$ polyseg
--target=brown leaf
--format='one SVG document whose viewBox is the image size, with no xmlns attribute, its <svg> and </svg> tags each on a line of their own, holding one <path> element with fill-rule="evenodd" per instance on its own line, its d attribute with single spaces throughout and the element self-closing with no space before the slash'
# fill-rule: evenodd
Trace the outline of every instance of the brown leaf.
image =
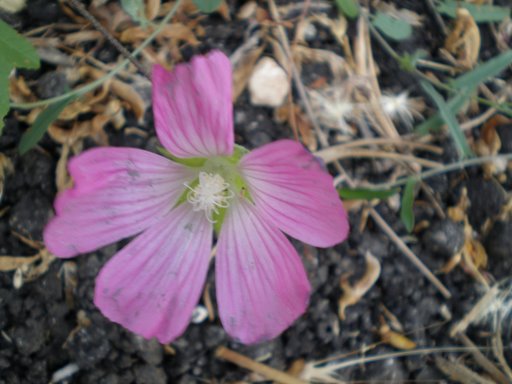
<svg viewBox="0 0 512 384">
<path fill-rule="evenodd" d="M 65 142 L 62 147 L 61 154 L 57 163 L 56 170 L 56 181 L 57 191 L 60 192 L 72 186 L 72 180 L 70 176 L 67 171 L 67 164 L 69 156 L 70 148 L 70 144 L 67 142 Z"/>
<path fill-rule="evenodd" d="M 12 162 L 7 156 L 2 153 L 0 153 L 0 201 L 1 201 L 3 193 L 5 179 L 7 175 L 14 172 L 14 166 Z"/>
<path fill-rule="evenodd" d="M 158 15 L 160 8 L 161 4 L 161 0 L 146 0 L 146 7 L 145 11 L 146 17 L 149 20 L 154 20 Z"/>
<path fill-rule="evenodd" d="M 352 286 L 349 283 L 347 279 L 342 279 L 340 285 L 343 290 L 343 294 L 339 301 L 339 318 L 344 321 L 345 317 L 345 309 L 349 306 L 356 304 L 375 283 L 380 275 L 381 268 L 380 263 L 370 252 L 367 252 L 365 256 L 366 264 L 366 271 L 362 278 Z"/>
<path fill-rule="evenodd" d="M 457 56 L 458 62 L 463 68 L 469 69 L 474 67 L 478 60 L 481 41 L 480 31 L 479 31 L 478 27 L 469 11 L 463 8 L 458 8 L 456 14 L 456 19 L 453 28 L 445 40 L 445 47 L 448 51 Z"/>
<path fill-rule="evenodd" d="M 292 128 L 292 129 L 295 134 L 299 133 L 301 141 L 311 151 L 316 151 L 318 146 L 314 132 L 310 122 L 299 106 L 295 105 L 290 106 L 288 103 L 275 110 L 275 117 L 278 122 L 288 122 Z"/>
<path fill-rule="evenodd" d="M 379 334 L 383 342 L 384 342 L 398 349 L 403 350 L 411 350 L 416 348 L 417 344 L 413 341 L 402 334 L 394 331 L 390 329 L 388 325 L 384 323 L 379 329 Z"/>
<path fill-rule="evenodd" d="M 0 271 L 4 272 L 13 271 L 25 265 L 30 264 L 40 259 L 40 254 L 28 257 L 4 256 L 0 256 Z"/>
<path fill-rule="evenodd" d="M 100 31 L 92 30 L 83 30 L 78 32 L 66 34 L 64 38 L 64 43 L 67 45 L 74 45 L 84 43 L 86 42 L 97 41 L 104 38 Z"/>
<path fill-rule="evenodd" d="M 111 79 L 110 84 L 110 90 L 120 98 L 128 103 L 133 111 L 136 117 L 139 122 L 143 122 L 143 119 L 146 108 L 147 107 L 145 102 L 139 94 L 131 85 L 123 82 L 117 79 Z M 91 67 L 83 68 L 92 78 L 97 79 L 105 75 L 103 71 Z"/>
</svg>

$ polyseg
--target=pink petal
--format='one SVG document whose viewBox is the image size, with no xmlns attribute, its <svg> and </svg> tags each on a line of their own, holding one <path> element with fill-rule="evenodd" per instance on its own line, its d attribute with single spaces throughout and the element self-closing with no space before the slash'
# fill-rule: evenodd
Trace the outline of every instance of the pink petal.
<svg viewBox="0 0 512 384">
<path fill-rule="evenodd" d="M 232 204 L 225 218 L 218 243 L 216 262 L 216 276 L 217 298 L 220 316 L 224 327 L 230 335 L 247 344 L 259 342 L 273 338 L 280 334 L 304 312 L 309 299 L 310 287 L 303 265 L 296 251 L 281 231 L 261 218 L 256 209 L 247 201 L 239 201 Z"/>
<path fill-rule="evenodd" d="M 183 333 L 190 321 L 192 312 L 199 299 L 206 277 L 212 240 L 212 224 L 207 221 L 204 212 L 193 212 L 188 204 L 182 204 L 155 225 L 140 235 L 119 252 L 104 266 L 96 280 L 95 297 L 95 304 L 107 318 L 146 338 L 156 337 L 161 343 L 169 343 Z"/>
<path fill-rule="evenodd" d="M 194 177 L 190 170 L 163 157 L 143 150 L 128 148 L 111 148 L 92 149 L 70 160 L 69 170 L 75 182 L 75 187 L 59 194 L 55 202 L 56 215 L 45 228 L 44 239 L 48 250 L 57 256 L 66 258 L 90 251 L 143 231 L 169 212 L 178 198 L 185 189 L 184 183 L 191 181 Z"/>
<path fill-rule="evenodd" d="M 153 109 L 157 134 L 162 144 L 175 156 L 184 158 L 195 157 L 207 157 L 219 155 L 230 155 L 233 150 L 234 138 L 232 98 L 232 88 L 231 65 L 229 60 L 221 51 L 214 51 L 205 56 L 196 56 L 190 64 L 179 64 L 171 72 L 158 65 L 153 66 L 152 82 L 153 86 Z"/>
<path fill-rule="evenodd" d="M 341 242 L 346 238 L 349 228 L 347 214 L 333 185 L 332 177 L 321 169 L 315 158 L 304 149 L 299 143 L 289 140 L 282 140 L 264 146 L 253 151 L 243 157 L 240 163 L 240 169 L 246 181 L 252 198 L 259 212 L 269 219 L 272 223 L 291 236 L 311 245 L 321 247 L 329 247 Z"/>
</svg>

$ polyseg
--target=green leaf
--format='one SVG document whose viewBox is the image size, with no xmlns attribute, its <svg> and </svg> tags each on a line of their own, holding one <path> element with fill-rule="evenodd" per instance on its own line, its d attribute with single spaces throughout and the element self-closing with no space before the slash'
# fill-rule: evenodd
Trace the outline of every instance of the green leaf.
<svg viewBox="0 0 512 384">
<path fill-rule="evenodd" d="M 121 0 L 121 5 L 125 12 L 129 14 L 132 19 L 142 25 L 146 25 L 148 21 L 146 17 L 145 10 L 145 5 L 143 0 Z"/>
<path fill-rule="evenodd" d="M 373 18 L 372 23 L 376 28 L 380 30 L 383 34 L 392 39 L 398 41 L 404 40 L 408 38 L 412 35 L 412 26 L 406 22 L 402 20 L 394 18 L 382 12 L 377 12 L 376 16 Z"/>
<path fill-rule="evenodd" d="M 509 66 L 512 64 L 512 49 L 502 53 L 484 63 L 480 64 L 471 71 L 460 76 L 451 82 L 451 85 L 455 88 L 459 89 L 464 88 L 471 90 L 488 79 L 498 75 Z"/>
<path fill-rule="evenodd" d="M 388 198 L 398 192 L 398 189 L 389 189 L 381 190 L 361 188 L 338 188 L 338 193 L 341 198 L 345 200 L 363 200 L 384 199 Z"/>
<path fill-rule="evenodd" d="M 408 177 L 404 190 L 401 202 L 400 217 L 404 225 L 408 232 L 412 232 L 415 223 L 415 219 L 413 210 L 414 198 L 414 188 L 417 182 L 417 180 L 413 177 Z"/>
<path fill-rule="evenodd" d="M 443 0 L 437 7 L 438 12 L 452 18 L 456 18 L 456 12 L 457 8 L 461 7 L 466 9 L 470 12 L 476 23 L 499 22 L 505 19 L 511 13 L 510 7 L 503 7 L 491 5 L 478 5 L 465 3 L 455 0 Z"/>
<path fill-rule="evenodd" d="M 207 13 L 211 13 L 218 9 L 220 5 L 222 0 L 193 0 L 193 2 L 201 12 Z"/>
<path fill-rule="evenodd" d="M 359 6 L 357 1 L 355 0 L 336 0 L 336 4 L 340 12 L 350 19 L 354 19 L 358 17 L 359 13 Z"/>
<path fill-rule="evenodd" d="M 19 68 L 36 69 L 40 67 L 40 61 L 36 51 L 29 41 L 22 36 L 14 29 L 0 19 L 0 57 L 2 57 L 5 62 L 11 65 L 11 69 L 15 67 Z"/>
<path fill-rule="evenodd" d="M 445 122 L 439 113 L 437 113 L 416 127 L 415 132 L 421 135 L 424 135 L 430 132 L 437 132 Z M 446 104 L 453 115 L 456 115 L 469 99 L 471 96 L 471 92 L 462 91 L 457 93 L 454 97 L 450 98 Z"/>
<path fill-rule="evenodd" d="M 421 86 L 434 102 L 439 110 L 440 115 L 445 123 L 447 124 L 449 131 L 456 145 L 458 153 L 461 158 L 472 156 L 472 153 L 467 143 L 466 138 L 459 125 L 454 114 L 443 98 L 434 88 L 431 84 L 425 81 L 421 81 Z"/>
<path fill-rule="evenodd" d="M 74 97 L 70 97 L 50 105 L 43 110 L 37 117 L 33 124 L 22 136 L 20 141 L 18 150 L 21 155 L 25 154 L 28 151 L 35 146 L 44 135 L 51 123 L 56 120 L 65 107 L 72 101 L 74 100 Z"/>
</svg>

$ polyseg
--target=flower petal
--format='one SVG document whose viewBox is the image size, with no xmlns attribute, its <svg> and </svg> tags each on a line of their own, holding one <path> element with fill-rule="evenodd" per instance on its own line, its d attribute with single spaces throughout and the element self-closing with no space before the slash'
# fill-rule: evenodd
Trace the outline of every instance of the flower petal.
<svg viewBox="0 0 512 384">
<path fill-rule="evenodd" d="M 49 251 L 60 257 L 70 257 L 93 250 L 126 237 L 137 234 L 150 226 L 171 210 L 174 204 L 185 188 L 184 183 L 192 181 L 194 176 L 190 170 L 163 157 L 143 150 L 128 148 L 94 148 L 70 160 L 69 170 L 75 182 L 74 188 L 60 193 L 55 202 L 56 215 L 45 228 L 44 241 Z"/>
<path fill-rule="evenodd" d="M 171 72 L 158 65 L 154 66 L 152 75 L 153 91 L 153 109 L 157 134 L 162 144 L 175 156 L 184 158 L 195 157 L 207 157 L 221 155 L 232 155 L 234 140 L 231 65 L 229 59 L 221 51 L 214 51 L 205 56 L 196 56 L 190 64 L 179 64 Z"/>
<path fill-rule="evenodd" d="M 246 181 L 252 198 L 259 212 L 264 215 L 274 224 L 289 235 L 311 245 L 321 247 L 329 247 L 341 242 L 347 237 L 349 227 L 347 214 L 333 185 L 332 177 L 322 170 L 316 159 L 303 148 L 301 144 L 290 140 L 282 140 L 264 146 L 251 152 L 242 158 L 240 164 L 241 171 Z"/>
<path fill-rule="evenodd" d="M 245 201 L 234 201 L 227 213 L 223 224 L 218 243 L 216 262 L 216 286 L 220 317 L 224 327 L 230 335 L 247 344 L 268 340 L 280 334 L 304 312 L 309 299 L 310 287 L 302 262 L 294 248 L 281 231 L 263 221 L 253 206 Z"/>
<path fill-rule="evenodd" d="M 183 333 L 190 321 L 192 312 L 198 301 L 206 278 L 213 231 L 212 224 L 208 222 L 203 212 L 193 212 L 188 204 L 181 204 L 158 223 L 140 235 L 119 252 L 104 266 L 96 280 L 95 297 L 95 304 L 107 318 L 146 338 L 156 337 L 161 343 L 168 343 Z"/>
</svg>

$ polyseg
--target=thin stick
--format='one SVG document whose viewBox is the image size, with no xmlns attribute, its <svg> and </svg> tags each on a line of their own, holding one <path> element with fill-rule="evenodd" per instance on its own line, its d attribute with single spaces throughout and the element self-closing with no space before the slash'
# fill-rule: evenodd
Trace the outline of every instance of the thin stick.
<svg viewBox="0 0 512 384">
<path fill-rule="evenodd" d="M 216 349 L 215 355 L 217 358 L 228 361 L 251 371 L 259 374 L 270 380 L 272 380 L 284 384 L 307 384 L 307 382 L 294 377 L 286 373 L 257 362 L 243 355 L 222 346 Z"/>
<path fill-rule="evenodd" d="M 121 71 L 130 63 L 130 59 L 125 59 L 109 72 L 102 77 L 88 84 L 59 96 L 35 102 L 27 103 L 10 103 L 11 108 L 26 109 L 31 109 L 39 107 L 43 107 L 66 99 L 75 96 L 80 96 L 97 88 Z M 144 42 L 132 52 L 132 56 L 135 57 L 141 53 L 159 34 L 176 13 L 181 5 L 183 0 L 177 0 L 174 5 L 150 36 L 148 36 Z"/>
<path fill-rule="evenodd" d="M 353 140 L 345 142 L 332 146 L 327 149 L 323 150 L 324 151 L 329 150 L 337 147 L 340 151 L 349 148 L 365 146 L 382 145 L 387 145 L 401 147 L 409 147 L 413 149 L 418 149 L 427 151 L 436 154 L 440 155 L 443 153 L 443 149 L 435 145 L 429 144 L 413 141 L 409 141 L 401 139 L 390 138 L 382 137 L 378 137 L 374 138 L 366 138 Z M 316 157 L 318 152 L 315 153 Z"/>
<path fill-rule="evenodd" d="M 151 81 L 150 76 L 142 65 L 121 43 L 92 15 L 79 0 L 69 0 L 73 7 L 79 11 L 83 17 L 85 17 L 93 26 L 97 30 L 102 33 L 109 42 L 111 44 L 124 56 L 133 63 L 140 72 L 146 76 Z"/>
<path fill-rule="evenodd" d="M 381 216 L 374 210 L 370 213 L 372 218 L 379 226 L 395 243 L 399 248 L 409 259 L 425 276 L 440 292 L 445 298 L 450 298 L 451 294 L 447 288 L 437 278 L 428 268 L 410 249 L 405 243 L 393 230 Z"/>
<path fill-rule="evenodd" d="M 336 160 L 347 158 L 375 158 L 390 159 L 399 161 L 403 161 L 415 163 L 431 168 L 439 168 L 443 166 L 443 164 L 438 162 L 416 157 L 416 156 L 369 149 L 349 149 L 341 151 L 336 146 L 319 151 L 314 154 L 319 157 L 326 163 L 330 163 Z M 334 148 L 336 150 L 330 150 Z"/>
<path fill-rule="evenodd" d="M 507 154 L 487 156 L 483 156 L 476 158 L 468 159 L 449 164 L 440 168 L 429 170 L 412 176 L 418 180 L 425 180 L 425 179 L 454 171 L 461 170 L 468 167 L 475 166 L 498 160 L 505 160 L 509 161 L 512 160 L 512 153 L 507 153 Z M 407 178 L 402 178 L 394 182 L 375 184 L 370 188 L 379 189 L 389 189 L 407 184 Z"/>
</svg>

